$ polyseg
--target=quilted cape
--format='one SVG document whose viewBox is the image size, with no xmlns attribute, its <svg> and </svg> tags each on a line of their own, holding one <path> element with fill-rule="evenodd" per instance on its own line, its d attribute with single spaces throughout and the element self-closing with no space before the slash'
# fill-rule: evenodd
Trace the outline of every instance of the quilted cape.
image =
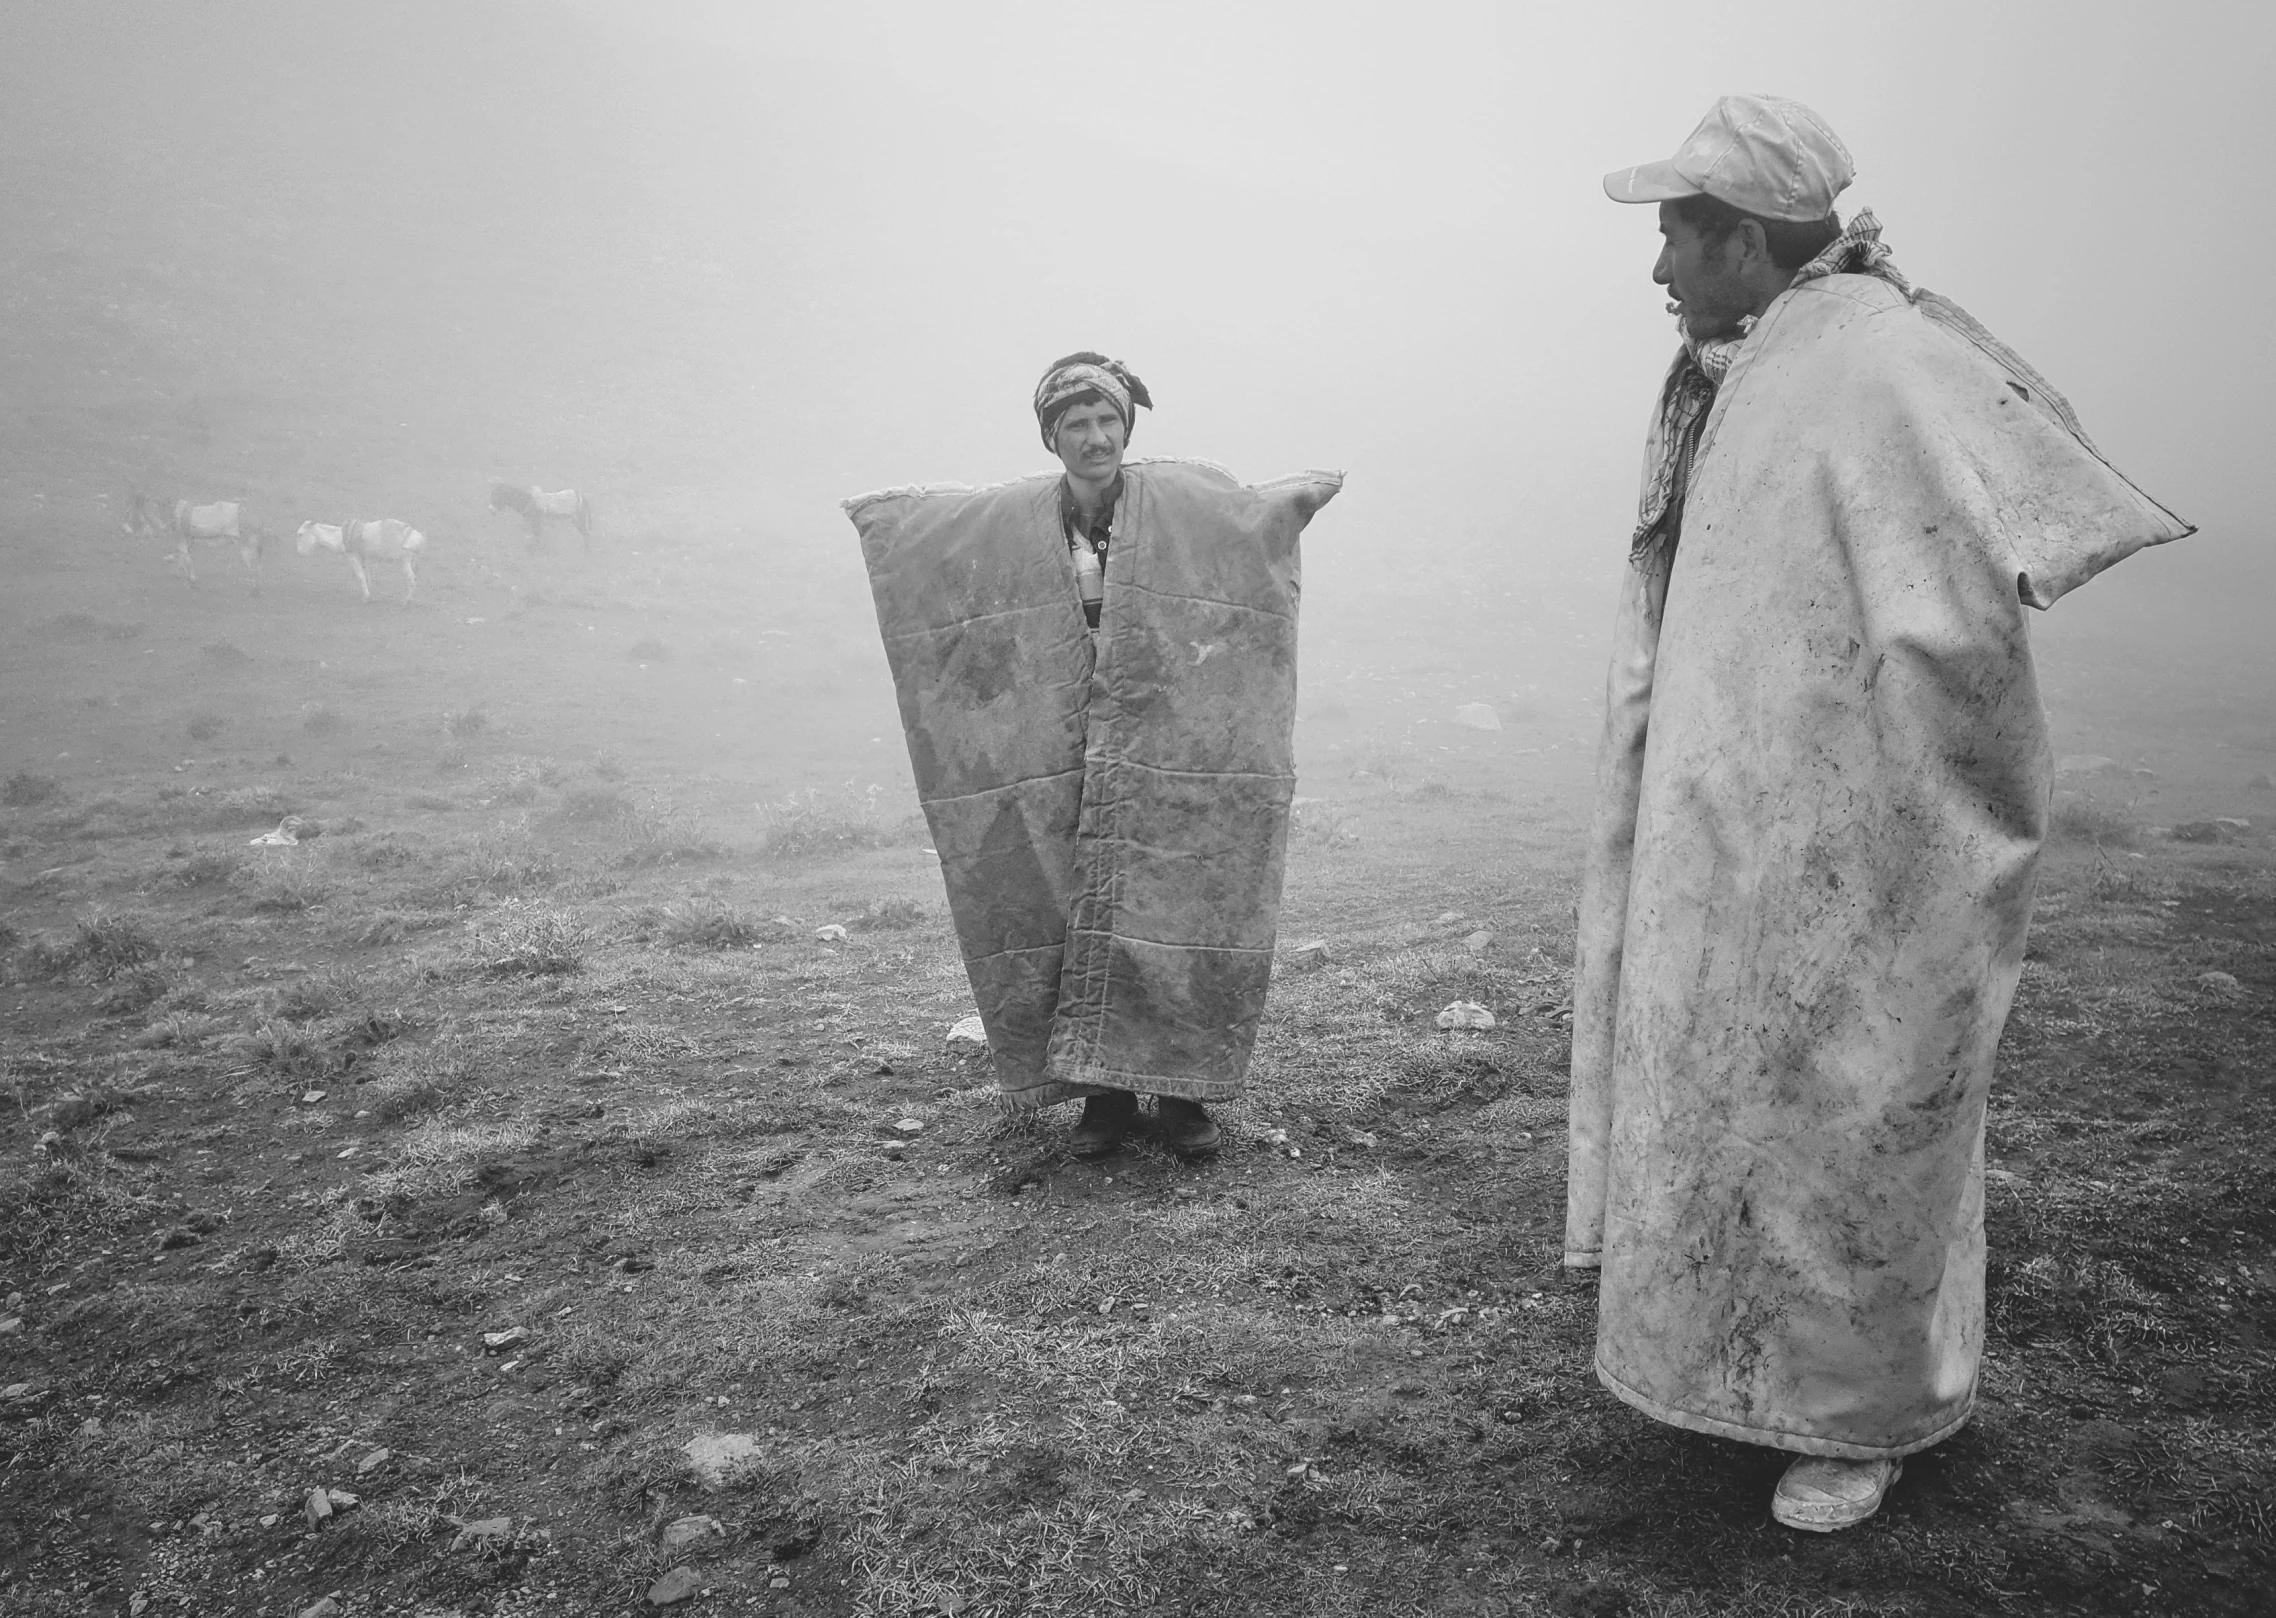
<svg viewBox="0 0 2276 1618">
<path fill-rule="evenodd" d="M 1203 462 L 1147 459 L 1126 464 L 1097 639 L 1087 630 L 1058 513 L 1055 475 L 992 487 L 889 490 L 845 503 L 861 538 L 918 789 L 937 850 L 965 962 L 1006 1098 L 1027 1107 L 1107 1087 L 1215 1101 L 1239 1094 L 1269 982 L 1292 786 L 1300 532 L 1340 486 L 1341 474 L 1310 472 L 1252 487 Z"/>
<path fill-rule="evenodd" d="M 2101 460 L 2039 377 L 1949 303 L 1845 273 L 1797 285 L 1774 303 L 1738 353 L 1707 418 L 1673 562 L 1630 571 L 1618 622 L 1577 946 L 1567 1262 L 1602 1266 L 1597 1371 L 1619 1397 L 1675 1425 L 1797 1451 L 1867 1460 L 1925 1448 L 1965 1421 L 1974 1399 L 1983 1335 L 1982 1123 L 1995 1050 L 2020 971 L 2052 768 L 2023 616 L 2137 549 L 2190 531 Z"/>
</svg>

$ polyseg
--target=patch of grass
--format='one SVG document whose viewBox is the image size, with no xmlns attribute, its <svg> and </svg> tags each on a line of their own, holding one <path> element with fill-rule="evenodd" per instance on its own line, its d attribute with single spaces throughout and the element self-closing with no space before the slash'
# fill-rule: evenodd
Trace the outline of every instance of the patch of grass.
<svg viewBox="0 0 2276 1618">
<path fill-rule="evenodd" d="M 338 1015 L 359 998 L 361 983 L 358 974 L 335 966 L 293 979 L 278 995 L 275 1014 L 293 1022 L 305 1022 Z"/>
<path fill-rule="evenodd" d="M 641 662 L 660 662 L 669 660 L 671 653 L 668 644 L 653 638 L 645 638 L 631 644 L 627 649 L 628 657 Z"/>
<path fill-rule="evenodd" d="M 485 709 L 478 705 L 462 710 L 448 711 L 442 717 L 442 729 L 446 735 L 461 739 L 482 734 L 488 730 L 490 721 Z"/>
<path fill-rule="evenodd" d="M 693 897 L 667 907 L 653 933 L 667 946 L 676 949 L 699 949 L 720 950 L 746 948 L 759 942 L 768 929 L 764 922 L 744 910 L 720 900 L 704 897 Z"/>
<path fill-rule="evenodd" d="M 70 951 L 72 962 L 98 981 L 111 979 L 131 969 L 160 960 L 163 952 L 160 944 L 137 918 L 113 914 L 96 914 L 79 920 Z"/>
<path fill-rule="evenodd" d="M 479 1070 L 473 1045 L 462 1036 L 446 1031 L 421 1048 L 399 1048 L 387 1054 L 383 1073 L 360 1091 L 361 1102 L 382 1120 L 397 1121 L 440 1110 L 463 1099 L 472 1089 Z"/>
<path fill-rule="evenodd" d="M 620 759 L 611 751 L 604 749 L 596 753 L 593 764 L 593 773 L 602 780 L 618 781 L 626 778 L 627 772 Z"/>
<path fill-rule="evenodd" d="M 468 955 L 486 970 L 501 975 L 560 975 L 582 971 L 585 956 L 596 941 L 595 933 L 573 913 L 539 901 L 515 901 L 485 922 L 468 945 Z"/>
<path fill-rule="evenodd" d="M 166 869 L 163 879 L 167 885 L 180 888 L 199 888 L 229 885 L 242 879 L 248 867 L 247 857 L 235 850 L 209 849 L 189 854 Z"/>
<path fill-rule="evenodd" d="M 299 1082 L 328 1074 L 334 1064 L 333 1052 L 320 1035 L 305 1027 L 273 1016 L 237 1038 L 233 1053 L 243 1064 Z"/>
<path fill-rule="evenodd" d="M 566 826 L 593 827 L 610 825 L 630 818 L 636 810 L 627 793 L 612 787 L 579 789 L 565 794 L 549 819 Z"/>
<path fill-rule="evenodd" d="M 62 783 L 55 776 L 20 770 L 10 775 L 0 787 L 0 804 L 9 807 L 31 807 L 55 801 L 63 795 Z"/>
<path fill-rule="evenodd" d="M 237 668 L 250 661 L 249 654 L 233 642 L 222 640 L 206 643 L 201 649 L 201 654 L 206 661 L 218 667 Z"/>
<path fill-rule="evenodd" d="M 836 790 L 809 789 L 761 807 L 762 851 L 769 858 L 785 861 L 809 861 L 857 850 L 896 846 L 924 835 L 922 818 L 890 818 L 883 802 L 884 787 L 875 784 L 858 791 L 848 782 Z"/>
<path fill-rule="evenodd" d="M 2097 846 L 2134 847 L 2141 841 L 2141 827 L 2123 812 L 2086 797 L 2071 797 L 2055 803 L 2050 818 L 2050 832 L 2056 840 Z"/>
<path fill-rule="evenodd" d="M 331 884 L 317 868 L 304 860 L 277 863 L 261 871 L 252 879 L 250 905 L 255 912 L 296 914 L 317 906 L 331 895 Z"/>
<path fill-rule="evenodd" d="M 202 819 L 208 825 L 218 829 L 275 824 L 298 805 L 280 789 L 271 785 L 256 785 L 228 790 L 216 795 L 205 795 Z"/>
<path fill-rule="evenodd" d="M 1338 804 L 1319 798 L 1298 798 L 1293 801 L 1289 813 L 1289 839 L 1292 844 L 1319 849 L 1342 849 L 1356 845 L 1360 840 L 1350 812 Z"/>
<path fill-rule="evenodd" d="M 888 931 L 902 931 L 917 927 L 927 918 L 924 908 L 916 901 L 903 897 L 893 897 L 874 902 L 853 917 L 849 924 L 850 929 L 857 932 Z"/>
<path fill-rule="evenodd" d="M 344 726 L 343 716 L 331 704 L 319 701 L 312 701 L 303 704 L 300 710 L 300 727 L 305 733 L 315 736 L 327 736 L 339 732 Z"/>
<path fill-rule="evenodd" d="M 209 711 L 202 711 L 190 717 L 185 727 L 188 735 L 195 741 L 209 741 L 220 734 L 226 723 L 222 717 Z"/>
<path fill-rule="evenodd" d="M 700 819 L 693 811 L 660 803 L 636 809 L 615 827 L 626 845 L 617 862 L 623 867 L 637 869 L 719 858 L 725 851 L 723 845 L 706 835 Z"/>
</svg>

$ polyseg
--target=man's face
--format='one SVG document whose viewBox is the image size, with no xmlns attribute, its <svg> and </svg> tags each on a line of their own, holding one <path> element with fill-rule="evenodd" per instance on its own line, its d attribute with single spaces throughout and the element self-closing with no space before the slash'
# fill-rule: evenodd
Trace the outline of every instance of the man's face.
<svg viewBox="0 0 2276 1618">
<path fill-rule="evenodd" d="M 1104 399 L 1071 407 L 1061 416 L 1054 431 L 1054 449 L 1071 475 L 1095 483 L 1109 482 L 1120 469 L 1127 439 L 1127 428 L 1115 407 Z"/>
<path fill-rule="evenodd" d="M 1753 296 L 1743 283 L 1739 265 L 1744 251 L 1741 233 L 1735 232 L 1719 244 L 1710 244 L 1668 203 L 1659 204 L 1659 228 L 1664 242 L 1653 271 L 1653 281 L 1671 291 L 1671 311 L 1678 315 L 1685 330 L 1696 342 L 1736 335 L 1740 319 L 1755 312 Z"/>
</svg>

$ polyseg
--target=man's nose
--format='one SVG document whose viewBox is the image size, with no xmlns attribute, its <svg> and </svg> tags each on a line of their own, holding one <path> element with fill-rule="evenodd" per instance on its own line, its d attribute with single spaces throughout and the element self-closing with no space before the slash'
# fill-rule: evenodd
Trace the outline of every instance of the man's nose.
<svg viewBox="0 0 2276 1618">
<path fill-rule="evenodd" d="M 1671 254 L 1664 244 L 1655 261 L 1652 278 L 1656 285 L 1667 286 L 1672 285 L 1672 275 Z"/>
</svg>

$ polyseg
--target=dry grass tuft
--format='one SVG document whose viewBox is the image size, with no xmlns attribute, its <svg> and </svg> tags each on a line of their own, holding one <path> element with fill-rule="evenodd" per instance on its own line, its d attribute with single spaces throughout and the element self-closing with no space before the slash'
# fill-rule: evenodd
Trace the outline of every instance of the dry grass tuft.
<svg viewBox="0 0 2276 1618">
<path fill-rule="evenodd" d="M 31 807 L 57 800 L 64 794 L 60 780 L 54 776 L 21 770 L 10 775 L 0 787 L 0 804 L 9 807 Z"/>
<path fill-rule="evenodd" d="M 582 971 L 585 955 L 597 941 L 594 933 L 576 914 L 541 901 L 513 901 L 484 923 L 467 946 L 468 956 L 485 970 L 501 975 L 558 975 Z"/>
</svg>

